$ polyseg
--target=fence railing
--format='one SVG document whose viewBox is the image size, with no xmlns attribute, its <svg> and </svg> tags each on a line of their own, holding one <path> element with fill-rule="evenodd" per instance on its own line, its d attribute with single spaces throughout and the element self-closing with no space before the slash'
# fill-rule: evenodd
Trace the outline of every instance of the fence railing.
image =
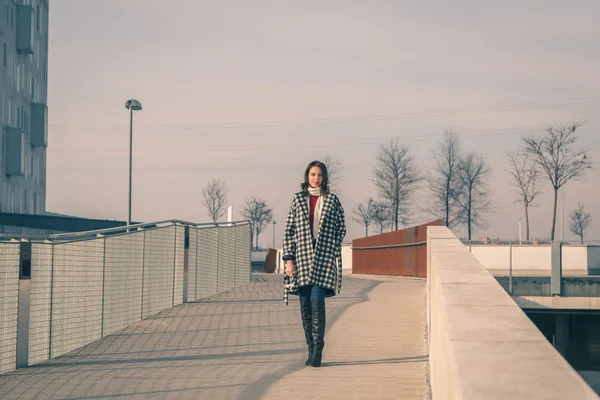
<svg viewBox="0 0 600 400">
<path fill-rule="evenodd" d="M 178 304 L 196 300 L 248 283 L 250 279 L 250 226 L 247 221 L 216 224 L 195 224 L 173 220 L 140 225 L 95 231 L 23 238 L 0 237 L 0 373 L 38 363 L 62 355 Z"/>
</svg>

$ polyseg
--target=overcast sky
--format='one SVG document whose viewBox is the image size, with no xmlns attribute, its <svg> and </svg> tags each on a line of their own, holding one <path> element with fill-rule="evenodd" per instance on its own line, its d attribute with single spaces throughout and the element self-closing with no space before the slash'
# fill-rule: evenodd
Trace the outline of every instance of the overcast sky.
<svg viewBox="0 0 600 400">
<path fill-rule="evenodd" d="M 489 179 L 495 206 L 487 228 L 475 230 L 474 236 L 518 238 L 517 217 L 524 215 L 509 184 L 505 151 L 518 149 L 522 136 L 538 133 L 551 124 L 587 121 L 577 132 L 579 148 L 588 148 L 594 161 L 600 161 L 600 2 L 592 0 L 554 1 L 383 1 L 277 1 L 55 0 L 50 3 L 49 124 L 47 211 L 97 218 L 126 220 L 128 199 L 129 114 L 123 105 L 128 98 L 138 98 L 145 109 L 134 114 L 133 220 L 150 221 L 175 218 L 199 222 L 209 221 L 201 201 L 201 189 L 211 178 L 219 178 L 227 184 L 236 219 L 240 219 L 245 197 L 256 196 L 266 200 L 274 210 L 279 246 L 288 209 L 307 162 L 330 154 L 344 164 L 338 192 L 345 208 L 349 240 L 364 235 L 364 228 L 352 220 L 354 206 L 378 192 L 370 179 L 378 148 L 392 138 L 409 145 L 423 174 L 431 170 L 431 152 L 449 127 L 460 133 L 466 150 L 482 152 L 493 171 Z M 565 192 L 565 215 L 581 201 L 595 218 L 587 236 L 600 241 L 600 165 L 596 164 L 581 182 L 568 183 Z M 545 181 L 539 207 L 531 210 L 532 237 L 550 236 L 552 189 Z M 416 193 L 415 209 L 428 201 L 425 189 Z M 271 246 L 271 227 L 260 237 L 262 246 Z M 415 210 L 412 221 L 420 223 L 433 219 Z"/>
</svg>

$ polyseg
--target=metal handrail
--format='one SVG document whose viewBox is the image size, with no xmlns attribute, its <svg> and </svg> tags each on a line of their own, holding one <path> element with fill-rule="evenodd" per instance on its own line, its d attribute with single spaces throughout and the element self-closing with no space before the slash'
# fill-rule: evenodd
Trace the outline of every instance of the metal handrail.
<svg viewBox="0 0 600 400">
<path fill-rule="evenodd" d="M 427 244 L 427 241 L 422 241 L 424 242 L 419 242 L 402 244 L 398 244 L 386 245 L 379 246 L 359 247 L 352 247 L 352 250 L 372 250 L 379 249 L 396 248 L 409 247 L 413 247 L 425 245 Z"/>
<path fill-rule="evenodd" d="M 232 226 L 245 225 L 250 224 L 250 220 L 245 220 L 225 222 L 196 223 L 175 219 L 136 224 L 88 231 L 60 233 L 60 234 L 41 235 L 13 234 L 0 234 L 0 241 L 24 239 L 39 241 L 51 240 L 61 240 L 65 241 L 74 240 L 80 240 L 91 237 L 95 237 L 104 235 L 122 233 L 135 230 L 141 230 L 152 227 L 156 227 L 160 225 L 175 225 L 179 224 L 196 228 L 207 227 Z"/>
</svg>

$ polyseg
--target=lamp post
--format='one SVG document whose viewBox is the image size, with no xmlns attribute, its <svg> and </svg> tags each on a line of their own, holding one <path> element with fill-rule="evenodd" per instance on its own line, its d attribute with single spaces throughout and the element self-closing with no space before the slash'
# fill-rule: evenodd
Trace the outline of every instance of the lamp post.
<svg viewBox="0 0 600 400">
<path fill-rule="evenodd" d="M 519 234 L 519 243 L 521 246 L 522 242 L 522 233 L 521 224 L 522 218 L 520 217 L 518 217 Z"/>
<path fill-rule="evenodd" d="M 137 99 L 131 99 L 125 102 L 125 107 L 130 110 L 130 132 L 129 155 L 129 194 L 128 213 L 127 226 L 131 225 L 132 203 L 132 142 L 133 120 L 133 111 L 137 111 L 142 110 L 142 105 Z"/>
<path fill-rule="evenodd" d="M 275 231 L 276 221 L 273 221 L 273 243 L 272 248 L 275 249 Z"/>
</svg>

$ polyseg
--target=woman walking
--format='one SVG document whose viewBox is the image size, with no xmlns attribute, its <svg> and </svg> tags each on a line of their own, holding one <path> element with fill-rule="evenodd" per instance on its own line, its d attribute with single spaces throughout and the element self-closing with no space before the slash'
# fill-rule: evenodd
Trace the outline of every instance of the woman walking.
<svg viewBox="0 0 600 400">
<path fill-rule="evenodd" d="M 346 233 L 344 214 L 343 208 L 337 196 L 329 191 L 327 167 L 321 162 L 313 161 L 307 167 L 304 174 L 304 181 L 301 185 L 302 190 L 294 196 L 287 218 L 284 237 L 283 254 L 286 275 L 296 280 L 290 293 L 299 295 L 301 318 L 308 349 L 308 357 L 306 364 L 318 368 L 321 364 L 326 322 L 325 298 L 334 296 L 341 291 L 342 278 L 341 245 Z"/>
</svg>

